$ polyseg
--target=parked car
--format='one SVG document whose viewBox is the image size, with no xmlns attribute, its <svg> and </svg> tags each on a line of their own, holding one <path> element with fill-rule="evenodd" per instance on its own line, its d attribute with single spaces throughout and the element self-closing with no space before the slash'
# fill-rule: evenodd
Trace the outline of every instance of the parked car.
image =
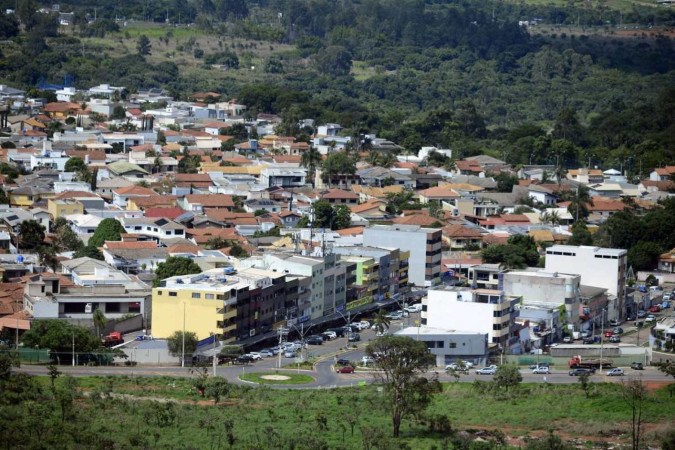
<svg viewBox="0 0 675 450">
<path fill-rule="evenodd" d="M 249 356 L 255 361 L 263 359 L 261 353 L 257 352 L 249 352 L 248 355 Z"/>
<path fill-rule="evenodd" d="M 345 336 L 345 329 L 343 328 L 332 328 L 327 331 L 330 331 L 335 332 L 337 337 L 340 338 Z"/>
<path fill-rule="evenodd" d="M 607 372 L 607 376 L 623 376 L 624 374 L 624 370 L 620 368 L 616 368 L 612 369 Z"/>
<path fill-rule="evenodd" d="M 370 328 L 371 324 L 370 322 L 366 320 L 362 320 L 360 323 L 361 327 L 361 330 L 364 330 Z"/>
<path fill-rule="evenodd" d="M 348 336 L 348 342 L 355 342 L 360 341 L 360 334 L 358 333 L 350 333 Z"/>
<path fill-rule="evenodd" d="M 635 317 L 631 315 L 629 315 L 626 317 L 626 321 L 629 322 L 634 321 L 635 319 Z"/>
<path fill-rule="evenodd" d="M 384 329 L 386 330 L 377 331 L 376 334 L 376 336 L 379 337 L 385 336 L 390 334 L 388 330 Z"/>
<path fill-rule="evenodd" d="M 644 370 L 643 363 L 639 362 L 632 362 L 630 365 L 631 369 L 638 370 Z"/>
<path fill-rule="evenodd" d="M 337 368 L 336 371 L 338 373 L 352 373 L 355 371 L 354 367 L 347 365 L 346 366 L 342 366 Z"/>
<path fill-rule="evenodd" d="M 639 310 L 637 313 L 637 317 L 639 318 L 643 318 L 647 316 L 647 313 L 643 310 Z"/>
<path fill-rule="evenodd" d="M 408 306 L 404 309 L 409 313 L 417 313 L 422 311 L 422 305 L 420 302 L 419 304 L 411 305 Z"/>
<path fill-rule="evenodd" d="M 463 361 L 460 362 L 467 368 L 469 368 L 469 369 L 474 367 L 474 364 L 472 362 L 463 360 Z"/>
<path fill-rule="evenodd" d="M 563 339 L 563 343 L 572 343 L 573 341 L 573 340 L 572 336 L 564 336 Z"/>
<path fill-rule="evenodd" d="M 362 330 L 362 327 L 361 322 L 354 322 L 348 325 L 353 329 L 357 329 L 355 330 L 360 331 Z"/>
<path fill-rule="evenodd" d="M 361 360 L 361 364 L 365 366 L 374 364 L 375 362 L 374 358 L 370 357 L 371 356 L 364 355 Z"/>
<path fill-rule="evenodd" d="M 496 372 L 496 368 L 494 367 L 482 367 L 484 368 L 477 369 L 475 373 L 478 375 L 494 375 Z"/>
<path fill-rule="evenodd" d="M 604 337 L 606 337 L 608 338 L 613 336 L 614 334 L 615 333 L 611 330 L 606 330 L 604 333 Z"/>
<path fill-rule="evenodd" d="M 614 335 L 619 335 L 624 333 L 624 332 L 623 328 L 619 327 L 615 327 L 612 331 L 613 331 Z"/>
<path fill-rule="evenodd" d="M 671 307 L 670 300 L 665 300 L 665 298 L 661 305 L 661 308 L 664 309 L 669 309 Z"/>
<path fill-rule="evenodd" d="M 270 349 L 265 349 L 263 350 L 262 350 L 258 353 L 263 357 L 273 357 L 274 355 L 273 351 Z"/>
<path fill-rule="evenodd" d="M 613 319 L 609 321 L 609 325 L 615 327 L 619 326 L 621 322 L 620 321 L 616 319 Z"/>
<path fill-rule="evenodd" d="M 287 358 L 295 358 L 296 356 L 296 352 L 293 350 L 286 350 L 284 353 L 284 357 Z"/>
<path fill-rule="evenodd" d="M 572 369 L 568 372 L 570 376 L 591 375 L 595 372 L 591 369 L 581 368 L 574 368 L 576 369 Z"/>
<path fill-rule="evenodd" d="M 652 322 L 656 321 L 656 317 L 654 315 L 650 314 L 645 318 L 645 322 Z"/>
<path fill-rule="evenodd" d="M 236 364 L 247 364 L 255 361 L 254 360 L 250 355 L 242 355 L 238 357 L 234 360 L 235 365 Z"/>
<path fill-rule="evenodd" d="M 393 312 L 385 315 L 385 317 L 391 320 L 401 320 L 403 317 L 403 315 L 398 312 Z"/>
<path fill-rule="evenodd" d="M 595 338 L 593 337 L 584 337 L 582 341 L 583 344 L 591 344 L 595 343 Z"/>
<path fill-rule="evenodd" d="M 350 361 L 347 359 L 341 358 L 336 361 L 336 364 L 340 366 L 346 366 L 351 365 Z"/>
<path fill-rule="evenodd" d="M 323 338 L 320 336 L 310 336 L 307 340 L 307 344 L 312 345 L 322 345 L 323 343 Z"/>
<path fill-rule="evenodd" d="M 326 331 L 322 333 L 322 336 L 328 340 L 332 340 L 337 338 L 337 334 L 335 332 L 331 331 Z"/>
<path fill-rule="evenodd" d="M 538 368 L 533 369 L 532 373 L 535 374 L 550 374 L 550 368 L 548 367 L 536 367 Z"/>
<path fill-rule="evenodd" d="M 592 336 L 592 331 L 590 330 L 585 330 L 580 333 L 580 336 L 583 340 L 583 338 L 587 338 Z"/>
<path fill-rule="evenodd" d="M 648 311 L 652 313 L 657 313 L 661 311 L 661 309 L 660 305 L 654 305 L 650 307 Z"/>
<path fill-rule="evenodd" d="M 461 362 L 457 363 L 453 363 L 446 365 L 445 370 L 448 371 L 450 370 L 463 373 L 468 373 L 469 371 L 469 367 L 468 367 L 464 364 Z"/>
<path fill-rule="evenodd" d="M 621 341 L 620 337 L 616 335 L 609 337 L 609 342 L 612 343 L 620 343 Z"/>
</svg>

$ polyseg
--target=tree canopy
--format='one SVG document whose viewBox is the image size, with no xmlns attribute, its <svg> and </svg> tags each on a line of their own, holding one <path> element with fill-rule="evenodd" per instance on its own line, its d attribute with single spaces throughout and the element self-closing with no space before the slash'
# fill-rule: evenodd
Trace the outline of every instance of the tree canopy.
<svg viewBox="0 0 675 450">
<path fill-rule="evenodd" d="M 154 286 L 158 286 L 162 280 L 175 276 L 202 273 L 201 269 L 192 259 L 184 257 L 171 256 L 166 259 L 166 261 L 158 264 L 155 274 Z"/>
<path fill-rule="evenodd" d="M 31 329 L 25 332 L 22 337 L 22 341 L 25 346 L 31 348 L 40 347 L 38 348 L 48 349 L 59 352 L 72 351 L 73 339 L 74 336 L 75 352 L 85 352 L 94 350 L 100 347 L 101 342 L 84 327 L 72 325 L 64 321 L 54 319 L 52 320 L 35 320 L 31 325 Z"/>
<path fill-rule="evenodd" d="M 424 376 L 425 371 L 436 364 L 435 355 L 430 353 L 425 342 L 421 341 L 416 341 L 408 337 L 396 336 L 384 336 L 370 342 L 366 348 L 366 354 L 374 358 L 378 371 L 373 374 L 376 380 L 384 386 L 386 406 L 391 414 L 394 437 L 398 437 L 402 420 L 421 412 L 428 406 L 432 399 L 434 393 L 440 392 L 441 386 L 435 378 L 428 378 Z"/>
<path fill-rule="evenodd" d="M 22 222 L 19 227 L 20 247 L 24 249 L 34 249 L 43 243 L 45 236 L 45 228 L 39 222 L 32 220 L 26 220 Z"/>
<path fill-rule="evenodd" d="M 102 220 L 94 233 L 89 239 L 87 245 L 91 247 L 101 247 L 107 241 L 121 241 L 121 234 L 125 233 L 125 230 L 121 223 L 117 220 L 112 218 L 107 218 Z"/>
</svg>

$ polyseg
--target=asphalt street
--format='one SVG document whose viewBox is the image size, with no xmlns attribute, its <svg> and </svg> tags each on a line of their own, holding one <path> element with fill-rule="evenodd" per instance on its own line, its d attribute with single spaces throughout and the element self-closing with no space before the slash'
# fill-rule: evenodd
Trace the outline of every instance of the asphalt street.
<svg viewBox="0 0 675 450">
<path fill-rule="evenodd" d="M 350 374 L 340 374 L 335 372 L 334 362 L 339 358 L 344 358 L 354 362 L 359 362 L 365 353 L 365 347 L 368 341 L 376 336 L 374 330 L 363 330 L 357 348 L 347 348 L 346 338 L 339 338 L 317 346 L 309 346 L 305 351 L 306 356 L 318 358 L 313 370 L 295 369 L 296 359 L 274 356 L 247 365 L 221 366 L 216 367 L 216 374 L 234 383 L 245 383 L 238 378 L 245 373 L 275 370 L 306 373 L 314 376 L 315 382 L 297 386 L 282 386 L 286 388 L 326 388 L 352 386 L 363 382 L 370 383 L 375 379 L 372 371 L 367 368 L 357 367 L 357 372 Z M 58 368 L 62 373 L 74 376 L 177 376 L 188 377 L 193 376 L 192 368 L 139 366 L 134 367 L 118 366 L 107 367 L 63 366 Z M 611 377 L 598 373 L 592 376 L 592 381 L 617 382 L 627 379 L 638 377 L 645 381 L 672 381 L 669 377 L 651 366 L 641 371 L 627 369 L 624 377 Z M 548 375 L 533 375 L 529 369 L 525 368 L 521 370 L 524 382 L 539 383 L 577 383 L 577 377 L 569 376 L 567 368 L 555 369 Z M 15 371 L 36 375 L 47 375 L 47 368 L 43 366 L 25 365 Z M 472 382 L 476 379 L 490 380 L 493 376 L 485 375 L 476 375 L 473 370 L 460 376 L 459 382 Z M 414 324 L 417 317 L 412 316 L 401 321 L 392 322 L 391 331 L 395 331 L 404 326 Z M 429 375 L 437 374 L 440 381 L 456 381 L 440 368 L 435 371 L 430 371 Z M 209 372 L 212 373 L 212 367 L 208 367 Z"/>
</svg>

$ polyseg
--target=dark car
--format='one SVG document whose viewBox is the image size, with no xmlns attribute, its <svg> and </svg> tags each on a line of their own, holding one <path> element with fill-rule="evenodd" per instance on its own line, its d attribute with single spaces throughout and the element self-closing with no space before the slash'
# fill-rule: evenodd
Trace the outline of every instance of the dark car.
<svg viewBox="0 0 675 450">
<path fill-rule="evenodd" d="M 619 327 L 616 327 L 612 330 L 615 335 L 623 334 L 624 332 L 623 328 Z"/>
<path fill-rule="evenodd" d="M 312 345 L 322 345 L 323 343 L 323 339 L 319 336 L 312 336 L 307 339 L 307 344 Z"/>
<path fill-rule="evenodd" d="M 643 363 L 639 362 L 632 362 L 630 365 L 631 369 L 638 370 L 644 370 L 644 368 Z"/>
<path fill-rule="evenodd" d="M 355 342 L 360 341 L 360 334 L 358 333 L 350 333 L 348 336 L 348 341 L 351 342 Z"/>
<path fill-rule="evenodd" d="M 350 361 L 347 359 L 341 358 L 343 359 L 338 359 L 336 362 L 337 365 L 342 366 L 346 366 L 350 365 Z"/>
<path fill-rule="evenodd" d="M 254 362 L 254 358 L 248 355 L 242 355 L 238 357 L 234 360 L 235 365 L 236 364 L 248 364 Z"/>
<path fill-rule="evenodd" d="M 595 371 L 591 369 L 581 368 L 575 368 L 577 369 L 572 369 L 569 371 L 569 375 L 572 376 L 588 375 L 592 375 Z"/>
<path fill-rule="evenodd" d="M 643 318 L 647 316 L 647 313 L 643 310 L 639 310 L 637 314 L 638 319 L 639 318 Z"/>
<path fill-rule="evenodd" d="M 609 342 L 612 343 L 620 343 L 621 341 L 620 337 L 616 335 L 609 337 Z"/>
<path fill-rule="evenodd" d="M 595 338 L 593 337 L 587 337 L 583 339 L 582 343 L 585 344 L 593 344 L 595 342 Z"/>
<path fill-rule="evenodd" d="M 353 373 L 355 369 L 354 368 L 354 367 L 347 365 L 348 366 L 343 366 L 336 369 L 336 372 L 339 373 Z"/>
</svg>

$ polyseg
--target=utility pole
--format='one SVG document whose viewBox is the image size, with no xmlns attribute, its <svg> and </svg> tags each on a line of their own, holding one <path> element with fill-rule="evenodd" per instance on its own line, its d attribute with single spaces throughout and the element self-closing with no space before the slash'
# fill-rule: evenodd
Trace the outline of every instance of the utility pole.
<svg viewBox="0 0 675 450">
<path fill-rule="evenodd" d="M 72 333 L 72 367 L 75 367 L 75 331 L 73 328 Z"/>
<path fill-rule="evenodd" d="M 600 357 L 600 362 L 599 369 L 602 374 L 603 361 L 603 357 L 604 337 L 604 322 L 605 308 L 603 308 L 601 314 L 601 336 Z"/>
<path fill-rule="evenodd" d="M 185 331 L 186 315 L 186 311 L 185 313 L 186 307 L 184 302 L 183 305 L 183 321 L 182 342 L 181 363 L 181 367 L 184 368 L 185 366 Z"/>
<path fill-rule="evenodd" d="M 213 350 L 214 348 L 213 357 L 213 376 L 215 377 L 217 374 L 217 357 L 216 350 L 217 336 L 214 332 L 213 335 Z"/>
</svg>

